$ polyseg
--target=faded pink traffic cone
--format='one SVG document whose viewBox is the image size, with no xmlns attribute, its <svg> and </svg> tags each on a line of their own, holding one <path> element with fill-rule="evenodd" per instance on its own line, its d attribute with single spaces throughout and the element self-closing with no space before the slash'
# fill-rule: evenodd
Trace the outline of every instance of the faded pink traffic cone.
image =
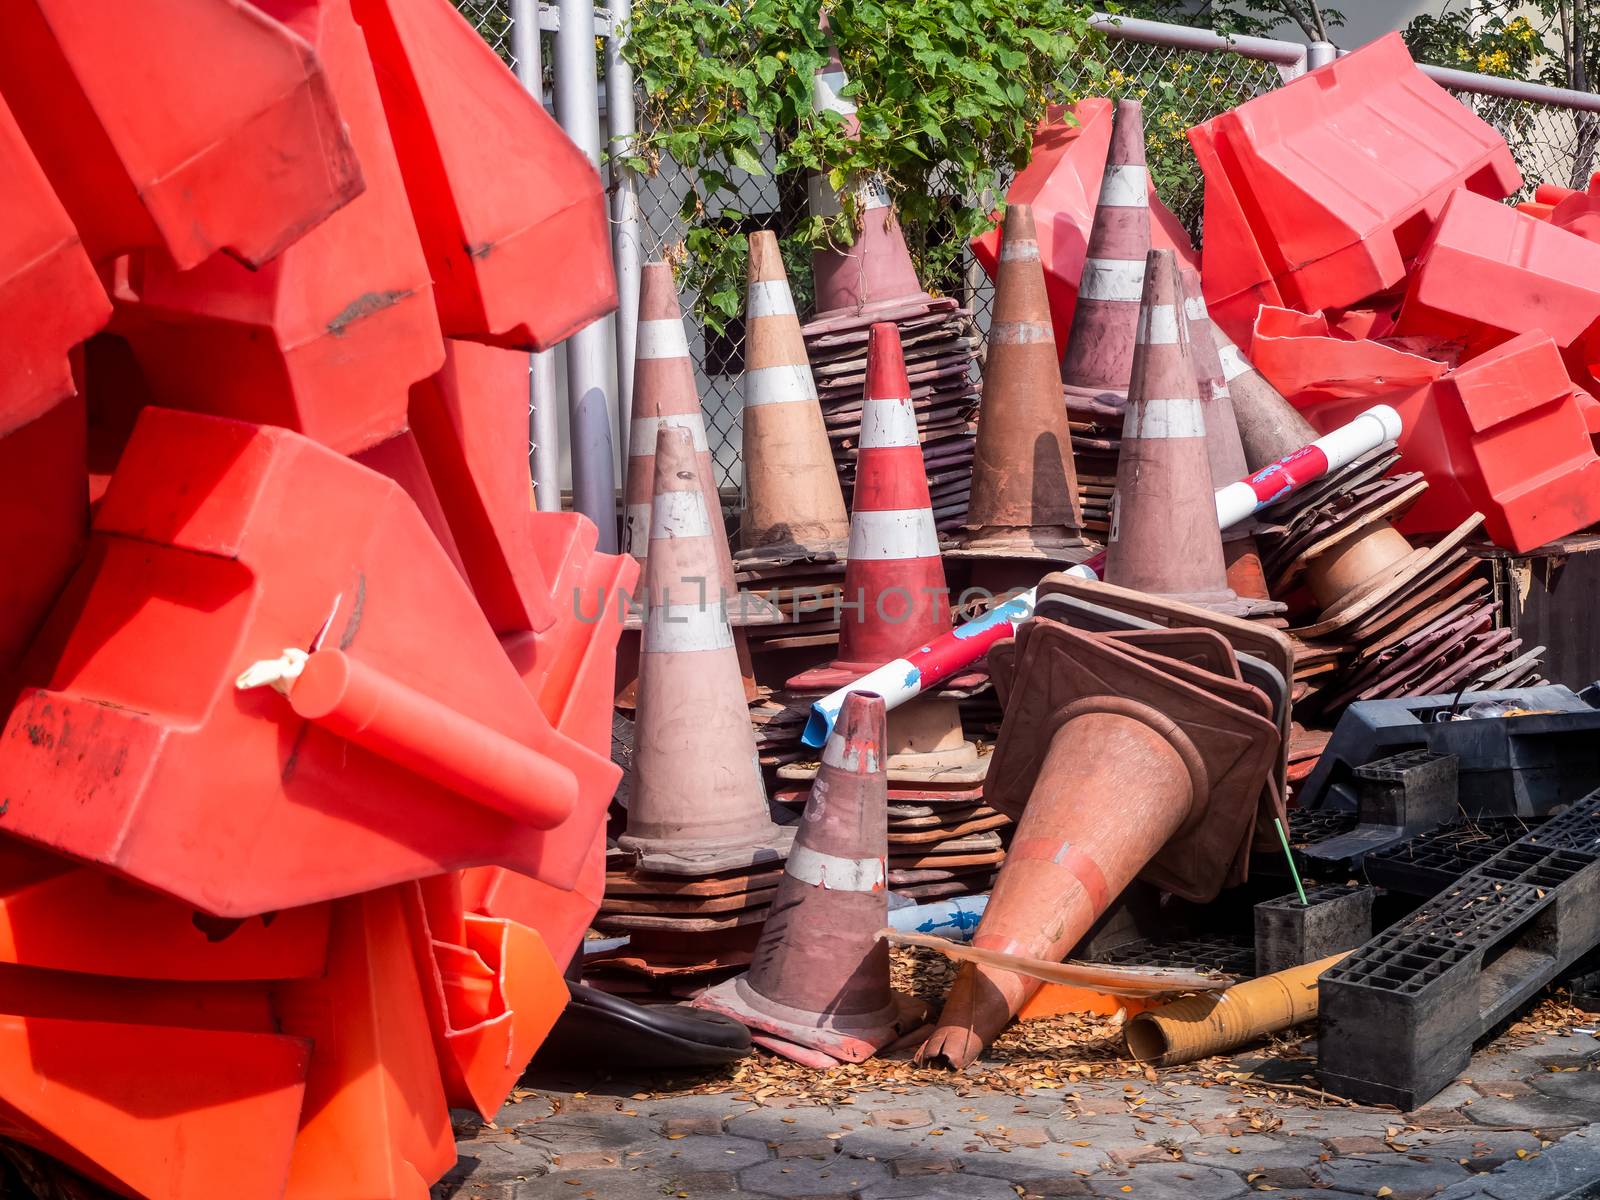
<svg viewBox="0 0 1600 1200">
<path fill-rule="evenodd" d="M 1076 472 L 1066 411 L 1061 401 L 1059 366 L 1032 208 L 1022 203 L 1007 207 L 997 271 L 967 519 L 955 556 L 1029 559 L 1075 563 L 1089 556 L 1095 546 L 1084 538 Z"/>
<path fill-rule="evenodd" d="M 743 505 L 740 558 L 834 560 L 844 557 L 849 537 L 849 525 L 841 488 L 777 238 L 771 231 L 758 231 L 749 238 L 743 425 Z"/>
<path fill-rule="evenodd" d="M 640 659 L 633 771 L 626 831 L 618 845 L 637 853 L 642 870 L 675 874 L 709 874 L 782 858 L 793 836 L 771 820 L 744 693 L 738 656 L 724 604 L 705 584 L 716 579 L 717 543 L 724 541 L 708 515 L 690 431 L 669 426 L 659 429 L 654 455 L 655 481 L 645 588 L 646 610 Z"/>
<path fill-rule="evenodd" d="M 1200 274 L 1187 266 L 1180 270 L 1185 293 L 1184 306 L 1194 348 L 1197 379 L 1205 416 L 1207 450 L 1213 488 L 1218 490 L 1245 478 L 1249 473 L 1228 383 L 1216 339 L 1222 335 L 1210 317 L 1202 291 Z M 1241 597 L 1271 603 L 1255 535 L 1256 521 L 1247 520 L 1225 530 L 1222 535 L 1228 585 Z"/>
<path fill-rule="evenodd" d="M 787 688 L 797 692 L 828 692 L 847 685 L 878 666 L 934 639 L 951 628 L 949 591 L 940 555 L 923 458 L 898 331 L 893 323 L 872 324 L 869 335 L 860 442 L 840 617 L 839 651 L 834 662 L 788 679 Z M 897 770 L 959 765 L 976 760 L 976 746 L 965 739 L 956 700 L 927 693 L 895 710 L 890 725 L 891 767 Z"/>
<path fill-rule="evenodd" d="M 847 187 L 853 192 L 860 228 L 849 246 L 828 245 L 813 252 L 814 307 L 818 320 L 842 311 L 857 311 L 926 296 L 917 277 L 890 200 L 880 179 L 858 175 L 847 180 Z M 829 38 L 828 58 L 815 72 L 813 82 L 813 108 L 816 113 L 836 112 L 842 119 L 849 137 L 856 137 L 859 127 L 855 103 L 840 94 L 848 81 L 836 48 Z M 815 174 L 809 180 L 810 215 L 830 221 L 842 211 L 841 201 L 825 175 Z M 820 21 L 826 33 L 828 20 L 824 13 Z"/>
<path fill-rule="evenodd" d="M 1227 583 L 1206 441 L 1205 407 L 1201 401 L 1193 347 L 1176 258 L 1171 250 L 1151 250 L 1147 260 L 1107 548 L 1106 582 L 1211 607 L 1236 610 L 1240 602 Z"/>
<path fill-rule="evenodd" d="M 1107 416 L 1121 411 L 1128 398 L 1146 257 L 1151 245 L 1147 171 L 1141 106 L 1137 101 L 1121 100 L 1116 105 L 1105 171 L 1091 229 L 1068 342 L 1061 366 L 1061 379 L 1069 408 Z"/>
<path fill-rule="evenodd" d="M 809 1050 L 843 1061 L 860 1062 L 923 1022 L 927 1007 L 891 989 L 888 948 L 877 936 L 887 922 L 887 780 L 884 761 L 885 705 L 880 695 L 851 691 L 822 754 L 822 762 L 749 972 L 704 992 L 694 1004 L 729 1016 L 757 1031 L 775 1036 L 763 1044 L 798 1061 L 815 1061 Z"/>
</svg>

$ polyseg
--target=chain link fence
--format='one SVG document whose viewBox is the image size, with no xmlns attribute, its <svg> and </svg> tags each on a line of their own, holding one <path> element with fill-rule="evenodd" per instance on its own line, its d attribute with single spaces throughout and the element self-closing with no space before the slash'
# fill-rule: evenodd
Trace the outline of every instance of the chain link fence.
<svg viewBox="0 0 1600 1200">
<path fill-rule="evenodd" d="M 1070 69 L 1058 79 L 1053 101 L 1067 104 L 1088 95 L 1140 99 L 1144 109 L 1149 167 L 1160 197 L 1199 245 L 1205 184 L 1186 137 L 1187 129 L 1284 83 L 1280 66 L 1233 50 L 1201 51 L 1122 38 L 1108 33 L 1101 74 Z M 1594 115 L 1543 103 L 1451 88 L 1452 93 L 1505 136 L 1526 182 L 1515 200 L 1527 199 L 1542 181 L 1581 186 L 1593 170 L 1600 123 Z M 720 333 L 705 326 L 695 313 L 695 296 L 684 296 L 690 352 L 695 364 L 719 486 L 737 488 L 743 480 L 740 461 L 744 340 L 743 323 L 735 319 Z M 711 217 L 742 233 L 767 228 L 785 231 L 804 214 L 804 182 L 754 176 L 729 168 L 729 186 L 711 199 Z M 639 192 L 645 260 L 671 255 L 684 236 L 683 209 L 693 182 L 682 168 L 664 156 L 657 172 L 641 182 Z M 453 0 L 508 65 L 514 67 L 508 0 Z M 971 263 L 964 274 L 963 299 L 986 331 L 993 290 L 980 269 Z M 793 278 L 796 296 L 810 295 L 809 279 Z"/>
</svg>

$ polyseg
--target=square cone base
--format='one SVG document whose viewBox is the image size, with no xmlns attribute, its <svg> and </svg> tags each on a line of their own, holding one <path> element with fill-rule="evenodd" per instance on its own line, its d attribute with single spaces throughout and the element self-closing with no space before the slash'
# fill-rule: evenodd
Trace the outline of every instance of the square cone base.
<svg viewBox="0 0 1600 1200">
<path fill-rule="evenodd" d="M 766 1034 L 806 1050 L 818 1051 L 841 1062 L 861 1062 L 923 1024 L 929 1016 L 927 1004 L 898 992 L 891 992 L 891 1003 L 880 1012 L 856 1015 L 810 1013 L 775 1002 L 752 989 L 745 974 L 712 987 L 695 1000 L 696 1006 L 731 1017 L 755 1031 Z M 768 1046 L 779 1053 L 785 1053 L 780 1047 Z"/>
</svg>

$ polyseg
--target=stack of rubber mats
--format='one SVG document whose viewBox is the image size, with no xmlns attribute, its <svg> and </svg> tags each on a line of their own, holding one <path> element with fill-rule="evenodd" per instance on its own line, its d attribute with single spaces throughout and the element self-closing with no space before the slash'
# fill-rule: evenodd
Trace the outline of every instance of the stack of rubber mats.
<svg viewBox="0 0 1600 1200">
<path fill-rule="evenodd" d="M 8 578 L 0 586 L 0 808 L 0 1040 L 0 1122 L 6 1133 L 120 1194 L 147 1199 L 417 1197 L 456 1160 L 449 1107 L 494 1114 L 566 1002 L 561 972 L 595 913 L 603 871 L 603 817 L 620 773 L 607 759 L 617 620 L 605 616 L 634 578 L 632 561 L 594 553 L 596 530 L 579 515 L 532 513 L 526 461 L 527 357 L 615 307 L 600 179 L 447 0 L 150 0 L 25 0 L 11 9 L 0 51 L 0 152 L 7 179 L 0 246 L 0 531 Z"/>
</svg>

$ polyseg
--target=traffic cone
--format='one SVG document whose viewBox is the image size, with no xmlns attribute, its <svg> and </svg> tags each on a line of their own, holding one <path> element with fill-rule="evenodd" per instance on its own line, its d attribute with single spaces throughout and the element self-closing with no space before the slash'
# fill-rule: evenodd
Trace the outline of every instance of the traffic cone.
<svg viewBox="0 0 1600 1200">
<path fill-rule="evenodd" d="M 887 922 L 887 781 L 883 751 L 887 729 L 883 697 L 867 692 L 849 693 L 824 751 L 801 825 L 748 972 L 702 993 L 694 1005 L 732 1017 L 758 1032 L 775 1035 L 763 1044 L 797 1061 L 808 1061 L 816 1050 L 841 1061 L 861 1062 L 925 1020 L 926 1005 L 891 990 L 888 947 L 876 936 Z"/>
<path fill-rule="evenodd" d="M 1224 380 L 1228 387 L 1248 471 L 1256 471 L 1310 444 L 1319 436 L 1306 418 L 1285 399 L 1242 353 L 1220 325 L 1213 323 L 1212 328 Z"/>
<path fill-rule="evenodd" d="M 929 298 L 920 285 L 892 205 L 880 179 L 855 175 L 846 184 L 853 191 L 860 228 L 848 247 L 829 242 L 813 252 L 814 308 L 819 320 L 835 313 L 927 302 Z M 815 70 L 813 85 L 813 109 L 815 113 L 834 112 L 842 118 L 848 137 L 858 136 L 857 105 L 840 94 L 848 81 L 837 50 L 829 37 L 827 60 Z M 842 211 L 841 201 L 825 174 L 813 174 L 809 180 L 809 208 L 813 217 L 830 221 Z M 820 19 L 825 35 L 829 24 L 825 12 Z"/>
<path fill-rule="evenodd" d="M 1060 398 L 1059 369 L 1032 208 L 1017 203 L 1007 208 L 998 265 L 967 521 L 953 556 L 1025 559 L 1080 563 L 1094 547 L 1082 535 L 1082 515 L 1067 415 Z"/>
<path fill-rule="evenodd" d="M 1213 489 L 1221 489 L 1244 478 L 1249 474 L 1228 385 L 1215 338 L 1220 335 L 1207 310 L 1199 273 L 1185 266 L 1181 270 L 1185 296 L 1184 305 L 1194 347 L 1197 381 L 1205 415 L 1207 449 Z M 1254 537 L 1256 522 L 1250 518 L 1223 531 L 1222 538 L 1228 584 L 1239 596 L 1271 604 L 1259 550 Z"/>
<path fill-rule="evenodd" d="M 1122 100 L 1117 103 L 1107 159 L 1077 295 L 1077 302 L 1061 372 L 1068 407 L 1103 416 L 1120 414 L 1128 399 L 1146 256 L 1151 247 L 1148 190 L 1142 110 L 1138 101 Z"/>
<path fill-rule="evenodd" d="M 800 693 L 832 691 L 950 630 L 949 593 L 938 546 L 925 471 L 898 330 L 891 322 L 871 326 L 868 349 L 860 451 L 853 499 L 850 540 L 841 607 L 838 657 L 830 664 L 790 678 L 786 687 Z M 956 701 L 931 692 L 895 710 L 888 737 L 891 770 L 949 767 L 974 761 L 977 749 L 963 737 Z"/>
<path fill-rule="evenodd" d="M 750 235 L 747 302 L 743 426 L 744 507 L 741 524 L 740 568 L 748 570 L 747 560 L 772 561 L 838 561 L 846 551 L 849 535 L 848 518 L 824 422 L 776 236 L 768 230 Z"/>
<path fill-rule="evenodd" d="M 1175 255 L 1169 250 L 1151 250 L 1148 256 L 1108 540 L 1105 581 L 1238 615 L 1243 606 L 1227 582 L 1206 445 L 1204 407 L 1199 395 L 1193 347 Z"/>
<path fill-rule="evenodd" d="M 719 537 L 707 512 L 691 431 L 666 425 L 659 430 L 654 454 L 655 488 L 645 592 L 647 608 L 641 655 L 634 758 L 626 832 L 618 844 L 638 854 L 641 870 L 678 875 L 710 874 L 783 858 L 794 831 L 777 827 L 770 819 L 732 633 L 723 604 L 705 591 L 706 579 L 715 579 Z"/>
</svg>

